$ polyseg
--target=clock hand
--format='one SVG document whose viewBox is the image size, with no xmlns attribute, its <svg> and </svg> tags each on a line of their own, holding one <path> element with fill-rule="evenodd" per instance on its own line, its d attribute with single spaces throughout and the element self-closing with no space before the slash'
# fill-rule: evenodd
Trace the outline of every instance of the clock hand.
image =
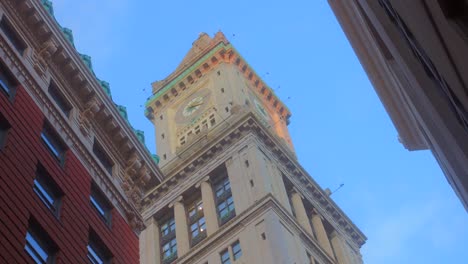
<svg viewBox="0 0 468 264">
<path fill-rule="evenodd" d="M 203 102 L 201 102 L 199 103 L 190 105 L 190 108 L 193 108 L 199 106 L 203 104 Z"/>
</svg>

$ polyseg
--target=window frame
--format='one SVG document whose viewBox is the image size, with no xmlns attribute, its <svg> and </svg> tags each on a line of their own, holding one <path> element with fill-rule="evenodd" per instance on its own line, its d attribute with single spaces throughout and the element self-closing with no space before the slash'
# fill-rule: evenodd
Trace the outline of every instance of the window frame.
<svg viewBox="0 0 468 264">
<path fill-rule="evenodd" d="M 220 256 L 221 264 L 231 264 L 231 259 L 230 255 L 229 250 L 230 249 L 226 248 L 224 250 L 220 252 Z M 227 258 L 224 257 L 228 256 L 227 257 Z"/>
<path fill-rule="evenodd" d="M 115 164 L 113 161 L 99 142 L 95 137 L 92 149 L 93 153 L 98 160 L 99 162 L 104 168 L 112 177 L 113 174 L 113 169 Z"/>
<path fill-rule="evenodd" d="M 112 261 L 113 256 L 111 252 L 99 236 L 98 236 L 94 230 L 90 230 L 88 238 L 87 251 L 87 257 L 89 261 L 93 264 L 97 264 L 101 263 L 105 264 L 113 262 Z M 99 261 L 93 261 L 97 259 Z"/>
<path fill-rule="evenodd" d="M 11 102 L 15 96 L 19 83 L 12 73 L 11 72 L 5 65 L 3 62 L 0 62 L 0 89 L 5 96 L 7 96 L 8 100 Z"/>
<path fill-rule="evenodd" d="M 25 52 L 28 47 L 26 43 L 19 33 L 14 27 L 9 18 L 8 18 L 4 15 L 3 15 L 0 20 L 0 29 L 17 52 L 22 56 L 23 56 Z"/>
<path fill-rule="evenodd" d="M 219 220 L 221 225 L 222 225 L 232 219 L 236 215 L 234 202 L 232 194 L 231 186 L 227 172 L 215 185 L 215 194 L 217 214 Z M 222 214 L 225 210 L 228 212 Z"/>
<path fill-rule="evenodd" d="M 58 248 L 54 242 L 50 237 L 38 223 L 34 218 L 30 218 L 28 228 L 26 232 L 24 249 L 31 258 L 35 263 L 44 263 L 51 264 L 55 263 L 56 255 L 58 251 Z M 44 253 L 47 257 L 46 259 L 43 258 Z M 43 253 L 39 252 L 39 250 Z"/>
<path fill-rule="evenodd" d="M 47 149 L 51 154 L 59 163 L 62 166 L 64 166 L 65 162 L 67 147 L 60 136 L 59 135 L 47 121 L 45 121 L 40 136 L 42 141 Z"/>
<path fill-rule="evenodd" d="M 206 230 L 206 220 L 204 214 L 204 210 L 202 198 L 199 197 L 193 201 L 189 206 L 187 212 L 187 217 L 189 221 L 188 224 L 190 228 L 189 233 L 190 231 L 190 241 L 192 246 L 194 246 L 204 239 L 207 235 Z"/>
<path fill-rule="evenodd" d="M 175 220 L 174 216 L 170 216 L 163 221 L 159 226 L 160 237 L 161 263 L 166 264 L 173 262 L 178 257 L 177 254 L 178 254 L 177 250 L 176 229 Z M 164 254 L 169 250 L 170 253 L 169 255 Z M 165 250 L 166 247 L 168 250 Z"/>
<path fill-rule="evenodd" d="M 91 206 L 93 207 L 100 217 L 105 223 L 107 226 L 111 227 L 112 225 L 112 215 L 113 207 L 105 195 L 95 183 L 93 182 L 91 186 L 90 201 Z"/>
<path fill-rule="evenodd" d="M 59 218 L 59 215 L 62 202 L 63 193 L 58 186 L 53 180 L 44 167 L 39 163 L 36 170 L 36 176 L 34 180 L 33 190 L 46 207 L 50 210 L 55 217 Z"/>
<path fill-rule="evenodd" d="M 56 84 L 56 83 L 51 80 L 48 89 L 48 93 L 54 102 L 65 116 L 69 117 L 70 115 L 71 110 L 73 109 L 72 105 L 65 96 Z"/>
<path fill-rule="evenodd" d="M 239 239 L 238 241 L 237 239 L 235 242 L 231 244 L 232 256 L 233 254 L 233 260 L 236 261 L 241 258 L 243 254 L 242 249 L 240 243 Z M 234 251 L 234 250 L 237 245 L 238 247 L 239 251 Z M 240 256 L 239 254 L 240 252 Z"/>
<path fill-rule="evenodd" d="M 11 128 L 11 126 L 7 119 L 0 113 L 0 151 L 4 149 L 6 145 L 9 132 L 9 131 Z"/>
</svg>

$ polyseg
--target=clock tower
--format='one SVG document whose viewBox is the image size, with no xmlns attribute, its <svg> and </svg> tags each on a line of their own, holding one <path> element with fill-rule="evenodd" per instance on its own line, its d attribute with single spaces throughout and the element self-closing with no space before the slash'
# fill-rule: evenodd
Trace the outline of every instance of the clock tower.
<svg viewBox="0 0 468 264">
<path fill-rule="evenodd" d="M 287 128 L 288 120 L 291 114 L 288 109 L 273 92 L 238 54 L 220 31 L 212 40 L 205 32 L 201 34 L 176 70 L 164 80 L 152 83 L 153 93 L 146 104 L 146 115 L 150 117 L 156 129 L 156 135 L 157 153 L 161 159 L 159 164 L 162 168 L 193 143 L 218 126 L 227 125 L 231 116 L 249 111 L 253 114 L 267 127 L 293 152 L 293 147 Z M 189 71 L 196 67 L 193 71 Z"/>
<path fill-rule="evenodd" d="M 143 214 L 148 228 L 140 235 L 141 262 L 154 264 L 185 263 L 315 263 L 330 263 L 335 264 L 362 263 L 360 249 L 366 239 L 362 233 L 298 163 L 287 127 L 291 114 L 284 104 L 254 71 L 219 31 L 213 38 L 204 33 L 200 35 L 175 71 L 163 80 L 152 83 L 153 95 L 147 100 L 145 114 L 155 126 L 157 150 L 165 179 L 162 183 L 146 193 L 143 200 Z"/>
</svg>

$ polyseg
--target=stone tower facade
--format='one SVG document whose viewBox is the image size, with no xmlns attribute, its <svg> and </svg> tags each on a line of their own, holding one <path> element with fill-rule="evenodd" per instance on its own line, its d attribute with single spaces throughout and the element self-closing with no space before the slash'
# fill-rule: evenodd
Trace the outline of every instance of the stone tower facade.
<svg viewBox="0 0 468 264">
<path fill-rule="evenodd" d="M 153 94 L 146 104 L 146 115 L 156 126 L 156 140 L 161 169 L 165 177 L 162 183 L 146 193 L 143 200 L 143 215 L 147 228 L 140 236 L 141 263 L 165 264 L 172 263 L 282 263 L 362 263 L 360 248 L 367 239 L 362 233 L 298 163 L 287 127 L 290 114 L 289 110 L 260 78 L 232 46 L 222 33 L 218 32 L 213 39 L 204 33 L 200 35 L 178 68 L 164 80 L 153 83 Z"/>
</svg>

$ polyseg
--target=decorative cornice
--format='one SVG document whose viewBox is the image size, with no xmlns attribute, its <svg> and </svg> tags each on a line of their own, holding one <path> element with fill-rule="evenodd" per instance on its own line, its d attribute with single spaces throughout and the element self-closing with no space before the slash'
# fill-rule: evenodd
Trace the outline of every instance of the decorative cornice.
<svg viewBox="0 0 468 264">
<path fill-rule="evenodd" d="M 190 158 L 181 160 L 170 167 L 165 168 L 167 178 L 162 183 L 146 194 L 143 200 L 144 217 L 150 212 L 154 212 L 155 208 L 151 209 L 157 203 L 158 207 L 164 206 L 164 201 L 167 195 L 175 195 L 184 191 L 197 183 L 191 181 L 199 181 L 198 177 L 203 177 L 207 175 L 200 172 L 200 168 L 206 168 L 208 163 L 219 162 L 225 162 L 229 157 L 224 156 L 229 148 L 235 146 L 239 147 L 243 139 L 251 135 L 268 151 L 286 176 L 293 182 L 298 192 L 310 202 L 337 230 L 346 235 L 349 241 L 360 247 L 364 244 L 367 239 L 364 235 L 318 185 L 300 165 L 293 155 L 283 143 L 265 126 L 261 123 L 255 115 L 250 112 L 230 117 L 232 118 L 238 117 L 234 120 L 229 120 L 229 124 L 223 128 L 224 130 L 215 132 L 218 136 L 212 135 L 209 141 L 211 143 L 203 145 L 203 148 L 199 148 L 191 153 Z M 199 175 L 194 178 L 194 174 Z"/>
<path fill-rule="evenodd" d="M 224 37 L 217 37 L 223 34 L 219 32 L 208 46 L 195 57 L 166 78 L 161 81 L 153 83 L 153 95 L 149 97 L 146 103 L 145 115 L 151 120 L 155 114 L 162 108 L 165 102 L 169 102 L 172 97 L 177 97 L 192 84 L 214 69 L 221 63 L 225 63 L 235 65 L 244 75 L 259 96 L 265 100 L 265 102 L 270 103 L 272 109 L 276 109 L 281 116 L 288 122 L 291 113 L 287 107 L 276 95 L 273 91 L 248 64 L 244 58 L 240 54 Z"/>
</svg>

